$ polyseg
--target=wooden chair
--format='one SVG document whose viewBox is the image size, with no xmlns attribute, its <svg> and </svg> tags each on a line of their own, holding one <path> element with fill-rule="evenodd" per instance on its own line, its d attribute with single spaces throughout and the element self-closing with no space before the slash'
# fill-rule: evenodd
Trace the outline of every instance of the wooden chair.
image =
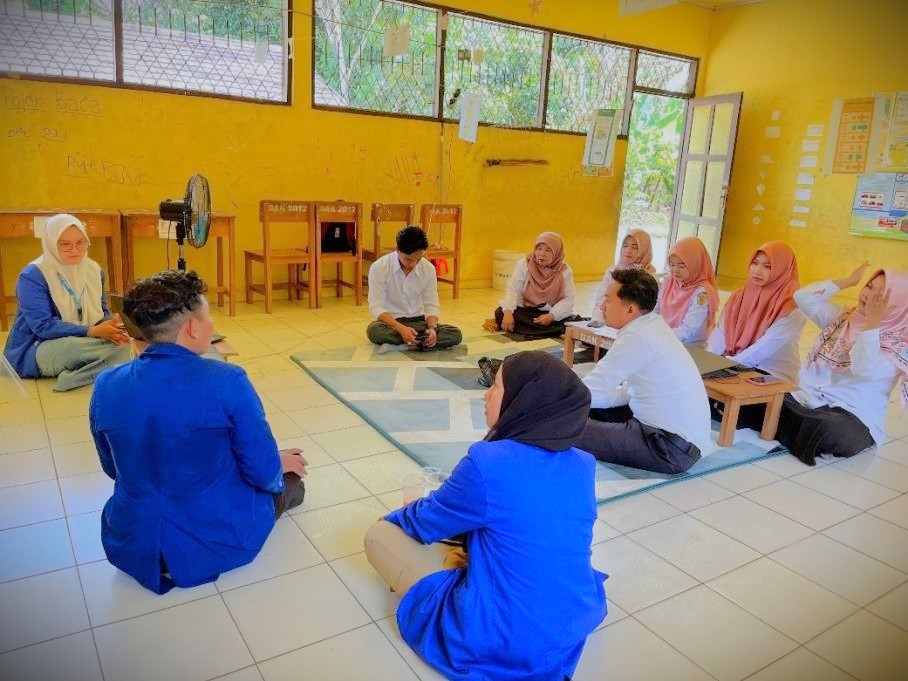
<svg viewBox="0 0 908 681">
<path fill-rule="evenodd" d="M 312 202 L 289 200 L 261 200 L 260 205 L 260 219 L 263 231 L 263 250 L 244 250 L 244 256 L 246 291 L 246 302 L 252 304 L 254 291 L 265 295 L 265 311 L 270 314 L 273 308 L 272 299 L 274 289 L 288 289 L 288 300 L 299 299 L 301 288 L 309 288 L 309 308 L 318 307 L 319 288 L 315 286 L 316 266 L 316 248 L 314 210 Z M 272 248 L 272 223 L 293 223 L 305 225 L 306 245 L 290 248 Z M 252 282 L 252 262 L 262 262 L 264 269 L 264 281 L 261 285 Z M 287 266 L 288 280 L 286 284 L 273 282 L 273 272 L 275 265 Z M 300 284 L 299 272 L 302 265 L 307 265 L 307 284 Z"/>
<path fill-rule="evenodd" d="M 321 297 L 323 283 L 332 283 L 336 285 L 336 294 L 338 298 L 343 297 L 343 287 L 353 288 L 357 305 L 362 305 L 363 261 L 361 217 L 362 219 L 362 203 L 337 201 L 335 202 L 315 202 L 315 248 L 316 258 L 315 287 Z M 355 242 L 353 251 L 322 252 L 322 240 L 330 225 L 352 225 L 352 236 Z M 343 268 L 346 263 L 352 264 L 354 269 L 353 282 L 348 282 L 343 279 Z M 336 279 L 323 281 L 324 269 L 332 264 L 336 266 Z"/>
<path fill-rule="evenodd" d="M 395 249 L 395 245 L 383 246 L 381 240 L 381 229 L 383 223 L 399 223 L 399 229 L 415 223 L 415 206 L 411 204 L 390 204 L 372 203 L 371 216 L 374 234 L 372 250 L 363 249 L 363 260 L 373 262 L 387 253 Z"/>
<path fill-rule="evenodd" d="M 439 277 L 437 281 L 452 284 L 453 288 L 453 298 L 458 299 L 460 288 L 461 248 L 462 238 L 462 206 L 458 204 L 425 204 L 421 206 L 420 218 L 421 224 L 428 237 L 430 245 L 424 256 L 430 260 L 443 259 L 453 261 L 453 267 L 452 278 L 448 279 Z M 448 245 L 445 240 L 447 226 L 453 226 L 453 246 Z M 437 241 L 433 241 L 432 230 L 433 225 L 438 226 L 439 236 Z"/>
</svg>

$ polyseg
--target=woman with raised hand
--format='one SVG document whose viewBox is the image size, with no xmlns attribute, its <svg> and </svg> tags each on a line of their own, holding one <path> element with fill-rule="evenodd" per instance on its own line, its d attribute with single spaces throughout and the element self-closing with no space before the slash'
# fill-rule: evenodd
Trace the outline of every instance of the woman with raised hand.
<svg viewBox="0 0 908 681">
<path fill-rule="evenodd" d="M 725 305 L 719 322 L 709 336 L 706 348 L 711 352 L 725 356 L 743 365 L 755 368 L 795 384 L 801 364 L 797 344 L 807 318 L 794 301 L 794 295 L 800 287 L 797 260 L 794 252 L 788 244 L 780 241 L 771 241 L 759 247 L 751 258 L 747 282 L 733 293 Z"/>
<path fill-rule="evenodd" d="M 366 557 L 390 587 L 402 597 L 396 616 L 402 637 L 422 658 L 448 679 L 525 680 L 560 680 L 572 676 L 587 637 L 606 615 L 604 575 L 592 568 L 590 547 L 596 514 L 595 461 L 591 455 L 572 447 L 586 425 L 591 393 L 562 361 L 542 351 L 520 352 L 505 359 L 485 397 L 488 433 L 483 441 L 474 444 L 440 489 L 385 516 L 368 531 L 365 539 Z M 464 535 L 466 554 L 442 541 Z"/>
<path fill-rule="evenodd" d="M 719 299 L 713 265 L 702 241 L 696 237 L 687 237 L 677 241 L 671 248 L 668 259 L 669 275 L 662 281 L 656 312 L 660 313 L 682 343 L 703 346 L 714 325 Z"/>
<path fill-rule="evenodd" d="M 811 284 L 798 291 L 793 298 L 807 316 L 822 329 L 799 374 L 800 389 L 785 397 L 776 438 L 795 456 L 808 465 L 815 465 L 816 456 L 827 453 L 837 457 L 849 457 L 885 441 L 885 417 L 892 390 L 900 381 L 902 405 L 908 404 L 908 273 L 891 269 L 877 270 L 859 293 L 857 306 L 846 311 L 828 299 L 842 290 L 858 284 L 870 263 L 864 262 L 848 277 Z"/>
<path fill-rule="evenodd" d="M 55 392 L 68 391 L 91 383 L 102 370 L 130 360 L 129 338 L 117 316 L 111 317 L 106 303 L 105 276 L 99 265 L 87 255 L 90 241 L 84 226 L 76 217 L 68 214 L 57 214 L 47 219 L 43 227 L 42 242 L 43 254 L 27 266 L 19 276 L 16 288 L 18 310 L 4 348 L 4 354 L 22 378 L 57 377 Z"/>
</svg>

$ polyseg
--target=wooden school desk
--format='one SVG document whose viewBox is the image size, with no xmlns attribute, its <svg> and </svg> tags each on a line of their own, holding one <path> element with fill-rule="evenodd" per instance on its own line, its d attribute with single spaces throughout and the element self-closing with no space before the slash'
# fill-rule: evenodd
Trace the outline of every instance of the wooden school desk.
<svg viewBox="0 0 908 681">
<path fill-rule="evenodd" d="M 764 375 L 755 371 L 747 371 L 737 375 L 723 378 L 704 379 L 707 396 L 724 404 L 724 412 L 717 441 L 720 446 L 726 447 L 731 445 L 734 439 L 740 407 L 745 405 L 766 404 L 766 410 L 760 435 L 760 439 L 771 440 L 775 438 L 782 406 L 785 394 L 797 389 L 797 386 L 784 381 L 763 385 L 756 385 L 746 381 L 748 377 Z"/>
<path fill-rule="evenodd" d="M 610 348 L 614 342 L 618 330 L 605 326 L 590 329 L 588 320 L 581 322 L 569 322 L 565 325 L 563 359 L 568 366 L 572 366 L 574 358 L 574 341 L 579 340 L 593 345 L 593 361 L 598 362 L 601 350 Z"/>
<path fill-rule="evenodd" d="M 209 292 L 217 294 L 217 305 L 222 308 L 225 296 L 229 299 L 228 316 L 235 316 L 236 307 L 235 294 L 235 215 L 216 212 L 212 213 L 209 237 L 216 239 L 216 286 L 209 288 Z M 122 252 L 124 265 L 125 287 L 135 281 L 135 239 L 159 238 L 158 231 L 159 213 L 154 211 L 134 210 L 122 211 Z M 225 287 L 224 280 L 224 262 L 225 258 L 224 239 L 227 240 L 226 256 L 227 264 L 227 282 Z M 187 244 L 187 260 L 191 259 L 194 249 Z M 171 238 L 176 239 L 173 230 Z"/>
<path fill-rule="evenodd" d="M 36 239 L 36 257 L 42 253 L 40 242 L 35 238 L 34 225 L 34 217 L 48 217 L 60 213 L 72 214 L 85 224 L 89 238 L 98 237 L 105 239 L 107 254 L 107 290 L 119 293 L 123 291 L 122 249 L 119 211 L 112 211 L 88 209 L 63 209 L 57 210 L 35 209 L 2 209 L 0 213 L 0 242 L 5 239 L 22 238 Z M 7 303 L 16 301 L 15 295 L 7 295 L 4 286 L 4 278 L 2 261 L 0 257 L 0 330 L 7 330 L 9 325 L 7 309 Z"/>
</svg>

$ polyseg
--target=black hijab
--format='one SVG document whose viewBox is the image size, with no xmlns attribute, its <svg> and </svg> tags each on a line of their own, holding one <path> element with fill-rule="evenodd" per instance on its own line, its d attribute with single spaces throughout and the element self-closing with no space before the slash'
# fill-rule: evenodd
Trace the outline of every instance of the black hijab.
<svg viewBox="0 0 908 681">
<path fill-rule="evenodd" d="M 587 423 L 591 400 L 590 392 L 575 373 L 562 361 L 550 354 L 542 351 L 523 351 L 507 357 L 502 364 L 504 389 L 499 420 L 486 436 L 485 441 L 513 440 L 552 451 L 561 451 L 571 448 L 581 435 Z"/>
</svg>

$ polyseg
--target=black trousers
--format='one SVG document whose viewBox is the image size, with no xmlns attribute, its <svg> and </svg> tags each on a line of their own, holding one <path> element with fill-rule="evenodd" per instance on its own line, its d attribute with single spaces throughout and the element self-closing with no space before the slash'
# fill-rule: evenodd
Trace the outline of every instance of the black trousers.
<svg viewBox="0 0 908 681">
<path fill-rule="evenodd" d="M 575 446 L 593 454 L 598 460 L 665 474 L 674 474 L 686 471 L 700 459 L 700 450 L 680 436 L 645 424 L 634 418 L 631 410 L 625 406 L 608 409 L 591 409 L 590 416 L 584 431 Z"/>
<path fill-rule="evenodd" d="M 275 519 L 279 518 L 286 510 L 293 508 L 302 504 L 305 496 L 305 485 L 303 480 L 294 473 L 284 473 L 283 477 L 285 486 L 285 492 L 273 495 L 275 504 Z"/>
<path fill-rule="evenodd" d="M 831 454 L 837 457 L 850 457 L 872 446 L 874 442 L 866 425 L 853 414 L 842 408 L 825 406 L 814 409 L 802 405 L 790 395 L 786 395 L 782 407 L 776 439 L 803 463 L 812 466 L 816 465 L 816 455 Z M 765 411 L 765 405 L 752 405 L 742 409 L 739 415 L 738 428 L 747 427 L 760 431 Z"/>
<path fill-rule="evenodd" d="M 541 338 L 561 336 L 564 332 L 564 326 L 563 321 L 554 321 L 548 326 L 537 325 L 532 321 L 537 317 L 546 313 L 539 307 L 522 307 L 518 306 L 514 313 L 515 326 L 511 333 Z M 500 306 L 494 312 L 496 324 L 501 328 L 504 312 Z"/>
</svg>

